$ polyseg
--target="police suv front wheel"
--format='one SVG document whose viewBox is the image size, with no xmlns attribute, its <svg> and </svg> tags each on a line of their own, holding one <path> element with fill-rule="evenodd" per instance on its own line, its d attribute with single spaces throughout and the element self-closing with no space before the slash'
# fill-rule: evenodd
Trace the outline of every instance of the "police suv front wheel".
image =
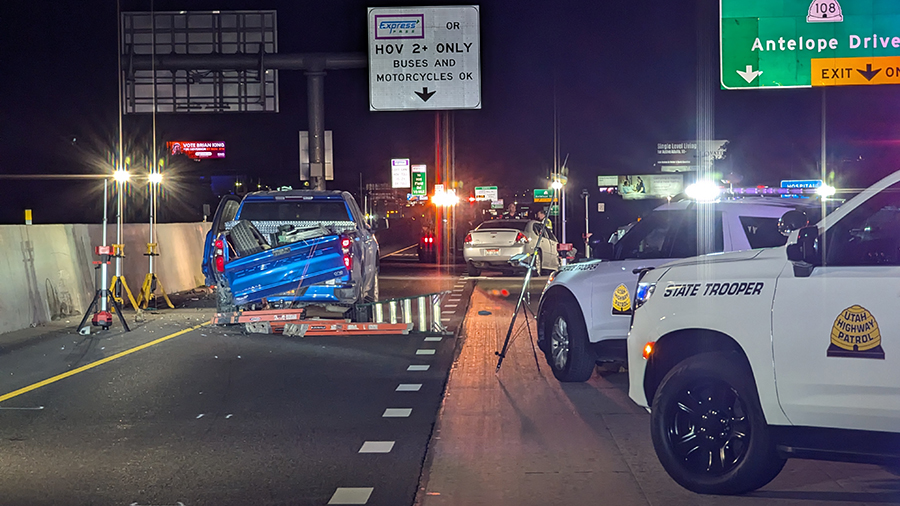
<svg viewBox="0 0 900 506">
<path fill-rule="evenodd" d="M 586 326 L 583 317 L 576 301 L 572 300 L 564 300 L 556 303 L 549 312 L 544 335 L 547 336 L 546 357 L 555 377 L 561 382 L 585 382 L 593 375 L 596 359 L 592 351 L 589 347 Z"/>
<path fill-rule="evenodd" d="M 707 494 L 740 494 L 764 486 L 780 472 L 786 462 L 777 453 L 769 432 L 750 369 L 731 353 L 705 353 L 688 358 L 674 367 L 663 379 L 653 399 L 651 415 L 651 436 L 657 454 L 663 466 L 671 477 L 682 486 L 695 492 Z"/>
</svg>

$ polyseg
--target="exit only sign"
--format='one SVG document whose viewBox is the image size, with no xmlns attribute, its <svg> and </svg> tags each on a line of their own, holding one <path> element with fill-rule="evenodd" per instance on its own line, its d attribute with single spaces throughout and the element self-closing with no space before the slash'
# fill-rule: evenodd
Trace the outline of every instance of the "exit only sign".
<svg viewBox="0 0 900 506">
<path fill-rule="evenodd" d="M 845 0 L 720 0 L 720 57 L 721 85 L 723 89 L 800 88 L 822 86 L 900 84 L 900 1 Z"/>
</svg>

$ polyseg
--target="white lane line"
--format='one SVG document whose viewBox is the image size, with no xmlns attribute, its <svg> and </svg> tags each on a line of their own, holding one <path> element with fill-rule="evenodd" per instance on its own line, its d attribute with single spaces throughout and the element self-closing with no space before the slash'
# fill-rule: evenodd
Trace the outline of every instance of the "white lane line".
<svg viewBox="0 0 900 506">
<path fill-rule="evenodd" d="M 435 355 L 436 350 L 432 349 L 417 349 L 416 351 L 416 355 Z"/>
<path fill-rule="evenodd" d="M 386 408 L 382 416 L 386 418 L 405 418 L 410 416 L 413 408 Z"/>
<path fill-rule="evenodd" d="M 452 319 L 448 317 L 443 317 L 445 318 L 441 318 L 441 321 L 449 321 Z"/>
<path fill-rule="evenodd" d="M 399 384 L 395 391 L 400 392 L 417 392 L 421 390 L 422 384 Z"/>
<path fill-rule="evenodd" d="M 366 505 L 374 489 L 373 487 L 339 487 L 327 504 L 342 505 Z"/>
<path fill-rule="evenodd" d="M 367 441 L 363 443 L 363 444 L 358 453 L 390 453 L 393 447 L 394 447 L 395 441 Z"/>
<path fill-rule="evenodd" d="M 427 342 L 439 342 L 443 339 L 442 338 L 441 336 L 431 336 L 424 338 L 424 341 Z"/>
<path fill-rule="evenodd" d="M 429 370 L 430 366 L 431 365 L 412 365 L 408 366 L 407 371 L 425 371 Z"/>
<path fill-rule="evenodd" d="M 458 307 L 458 304 L 448 304 L 443 307 L 448 309 L 450 308 L 454 308 Z"/>
</svg>

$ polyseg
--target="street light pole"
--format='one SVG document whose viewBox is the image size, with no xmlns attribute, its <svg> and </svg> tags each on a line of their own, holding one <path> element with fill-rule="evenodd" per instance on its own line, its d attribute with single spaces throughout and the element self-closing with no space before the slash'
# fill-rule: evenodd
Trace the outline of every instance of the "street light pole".
<svg viewBox="0 0 900 506">
<path fill-rule="evenodd" d="M 585 234 L 584 238 L 585 248 L 585 257 L 590 259 L 590 251 L 589 240 L 590 236 L 589 227 L 589 191 L 585 188 L 581 194 L 584 199 L 585 211 Z"/>
</svg>

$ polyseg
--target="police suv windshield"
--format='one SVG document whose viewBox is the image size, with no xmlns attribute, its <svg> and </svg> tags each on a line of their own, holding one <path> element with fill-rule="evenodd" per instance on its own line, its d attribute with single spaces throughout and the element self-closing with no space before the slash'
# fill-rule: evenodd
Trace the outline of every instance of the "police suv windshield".
<svg viewBox="0 0 900 506">
<path fill-rule="evenodd" d="M 694 256 L 698 254 L 697 232 L 698 228 L 698 210 L 686 210 L 656 211 L 650 213 L 633 226 L 615 245 L 613 260 L 638 259 L 677 258 Z M 712 233 L 712 242 L 709 246 L 710 252 L 722 252 L 724 248 L 721 213 L 713 212 L 711 217 Z"/>
</svg>

